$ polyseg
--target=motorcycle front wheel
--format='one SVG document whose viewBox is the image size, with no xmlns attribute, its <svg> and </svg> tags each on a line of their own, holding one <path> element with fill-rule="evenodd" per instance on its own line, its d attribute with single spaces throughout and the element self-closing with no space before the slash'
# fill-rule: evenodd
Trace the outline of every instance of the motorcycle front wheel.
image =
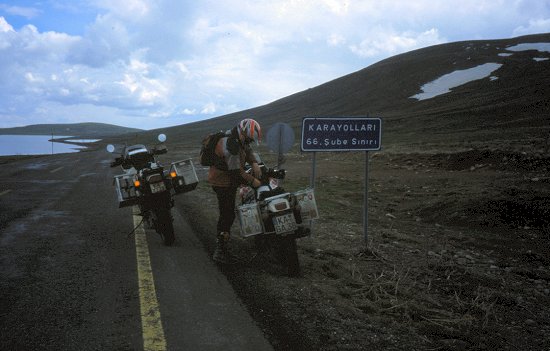
<svg viewBox="0 0 550 351">
<path fill-rule="evenodd" d="M 156 220 L 156 231 L 160 234 L 163 239 L 166 246 L 170 246 L 174 243 L 175 239 L 173 224 L 173 219 L 171 215 L 171 210 L 168 208 L 161 208 L 155 210 Z"/>
</svg>

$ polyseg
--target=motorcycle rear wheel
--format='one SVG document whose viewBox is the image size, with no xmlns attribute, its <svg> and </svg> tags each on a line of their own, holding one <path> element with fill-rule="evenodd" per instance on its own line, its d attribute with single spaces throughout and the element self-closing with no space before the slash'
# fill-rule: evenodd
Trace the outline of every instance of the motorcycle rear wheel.
<svg viewBox="0 0 550 351">
<path fill-rule="evenodd" d="M 156 210 L 155 209 L 156 219 L 156 231 L 160 234 L 163 239 L 166 246 L 170 246 L 174 243 L 175 239 L 173 224 L 173 219 L 171 215 L 171 210 L 166 208 L 161 208 Z"/>
<path fill-rule="evenodd" d="M 283 247 L 285 262 L 286 267 L 288 276 L 293 277 L 300 276 L 301 272 L 299 259 L 297 251 L 296 238 L 290 234 L 289 236 L 285 237 L 282 243 Z"/>
<path fill-rule="evenodd" d="M 299 257 L 297 251 L 296 239 L 294 235 L 281 236 L 279 235 L 272 234 L 270 235 L 259 235 L 255 236 L 255 246 L 258 253 L 271 257 L 275 260 L 276 264 L 281 266 L 287 271 L 287 275 L 291 277 L 301 276 L 301 271 Z"/>
</svg>

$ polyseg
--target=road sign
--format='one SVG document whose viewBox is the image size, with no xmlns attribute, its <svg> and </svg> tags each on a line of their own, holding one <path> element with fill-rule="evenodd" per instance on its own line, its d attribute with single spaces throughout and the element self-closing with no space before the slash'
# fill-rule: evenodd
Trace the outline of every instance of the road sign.
<svg viewBox="0 0 550 351">
<path fill-rule="evenodd" d="M 365 151 L 366 156 L 365 160 L 364 213 L 364 231 L 365 243 L 368 244 L 368 164 L 369 162 L 368 151 L 380 150 L 381 146 L 381 118 L 355 117 L 351 118 L 345 117 L 307 117 L 303 119 L 302 130 L 301 151 L 312 151 L 312 168 L 311 187 L 314 188 L 315 184 L 316 152 L 341 151 Z"/>
<path fill-rule="evenodd" d="M 270 128 L 267 134 L 267 143 L 271 151 L 272 151 L 278 154 L 278 158 L 277 167 L 278 168 L 285 162 L 284 153 L 288 152 L 292 147 L 294 143 L 295 138 L 293 129 L 288 124 L 284 123 L 277 123 L 272 127 Z"/>
<path fill-rule="evenodd" d="M 367 151 L 380 150 L 381 146 L 381 118 L 357 117 L 351 118 L 343 117 L 339 118 L 335 117 L 307 117 L 303 119 L 302 130 L 301 151 Z"/>
<path fill-rule="evenodd" d="M 292 147 L 295 139 L 294 132 L 289 124 L 283 123 L 277 123 L 268 130 L 267 137 L 267 145 L 269 146 L 270 150 L 276 153 L 281 154 L 288 152 Z"/>
</svg>

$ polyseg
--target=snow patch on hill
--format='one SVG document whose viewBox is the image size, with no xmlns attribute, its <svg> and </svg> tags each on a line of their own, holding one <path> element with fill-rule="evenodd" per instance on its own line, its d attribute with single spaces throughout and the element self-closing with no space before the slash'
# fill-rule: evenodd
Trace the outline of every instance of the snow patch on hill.
<svg viewBox="0 0 550 351">
<path fill-rule="evenodd" d="M 491 81 L 497 80 L 498 76 L 491 76 L 491 74 L 502 66 L 502 64 L 496 63 L 487 63 L 468 69 L 455 71 L 444 75 L 426 84 L 421 87 L 422 92 L 410 97 L 419 100 L 423 100 L 432 98 L 450 92 L 452 88 L 457 87 L 472 81 L 482 79 L 490 76 Z M 541 42 L 537 43 L 523 43 L 505 48 L 506 50 L 515 52 L 533 50 L 541 52 L 546 52 L 550 53 L 550 43 Z M 548 58 L 542 57 L 537 57 L 532 59 L 538 62 L 548 60 Z M 498 57 L 510 57 L 513 53 L 499 53 Z M 465 48 L 470 50 L 470 47 Z"/>
<path fill-rule="evenodd" d="M 550 43 L 546 43 L 542 42 L 540 43 L 524 43 L 509 47 L 506 48 L 506 50 L 511 51 L 523 51 L 534 50 L 542 52 L 549 52 L 550 54 Z"/>
<path fill-rule="evenodd" d="M 450 92 L 450 89 L 457 87 L 472 81 L 482 79 L 490 76 L 495 71 L 500 68 L 503 64 L 495 63 L 486 63 L 469 69 L 461 70 L 457 70 L 451 73 L 442 76 L 433 81 L 423 85 L 421 88 L 422 92 L 410 97 L 419 100 L 423 100 L 427 99 Z"/>
</svg>

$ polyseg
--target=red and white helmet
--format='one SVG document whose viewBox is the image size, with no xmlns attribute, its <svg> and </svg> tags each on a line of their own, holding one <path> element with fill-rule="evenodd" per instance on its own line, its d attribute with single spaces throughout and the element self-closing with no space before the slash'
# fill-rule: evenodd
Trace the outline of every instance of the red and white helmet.
<svg viewBox="0 0 550 351">
<path fill-rule="evenodd" d="M 245 137 L 245 142 L 255 141 L 257 145 L 261 142 L 261 127 L 259 123 L 253 119 L 249 118 L 244 119 L 239 123 L 238 128 L 239 133 Z"/>
</svg>

